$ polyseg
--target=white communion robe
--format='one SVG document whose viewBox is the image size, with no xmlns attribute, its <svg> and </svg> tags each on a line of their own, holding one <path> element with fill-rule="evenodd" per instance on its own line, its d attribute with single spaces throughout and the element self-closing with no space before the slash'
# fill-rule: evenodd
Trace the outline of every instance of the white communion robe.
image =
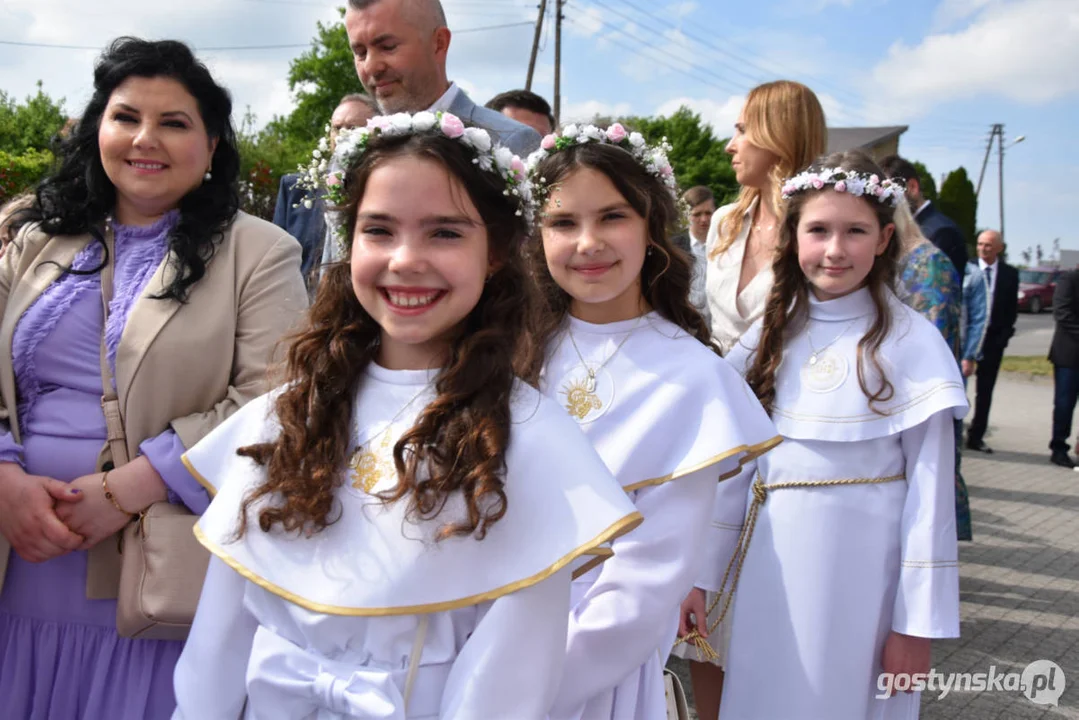
<svg viewBox="0 0 1079 720">
<path fill-rule="evenodd" d="M 890 631 L 925 638 L 953 638 L 959 635 L 958 559 L 954 509 L 954 420 L 968 409 L 963 383 L 950 351 L 933 325 L 887 293 L 893 324 L 878 355 L 895 394 L 874 412 L 857 381 L 857 344 L 877 316 L 868 290 L 864 289 L 826 303 L 811 299 L 807 324 L 786 340 L 772 417 L 785 441 L 778 448 L 743 471 L 768 488 L 752 532 L 737 585 L 721 715 L 724 720 L 847 720 L 918 717 L 919 695 L 914 693 L 876 700 L 883 647 Z M 743 371 L 754 356 L 762 327 L 757 323 L 727 358 Z M 730 558 L 715 556 L 707 562 L 698 586 L 717 591 Z M 743 520 L 717 504 L 712 532 L 718 536 L 734 534 Z M 858 480 L 852 485 L 774 488 L 778 484 L 835 481 Z M 866 362 L 867 385 L 872 393 L 879 385 L 879 377 Z"/>
<path fill-rule="evenodd" d="M 662 670 L 676 635 L 678 609 L 699 570 L 713 501 L 725 477 L 736 475 L 741 466 L 780 442 L 776 429 L 739 375 L 719 356 L 654 311 L 637 319 L 597 325 L 569 317 L 563 331 L 554 338 L 540 388 L 570 411 L 645 519 L 642 525 L 614 545 L 615 557 L 573 582 L 573 609 L 569 619 L 566 665 L 551 718 L 649 720 L 666 716 Z M 595 393 L 587 393 L 587 374 L 581 357 L 596 374 Z M 727 499 L 744 509 L 745 494 L 737 491 Z"/>
<path fill-rule="evenodd" d="M 418 520 L 407 513 L 406 499 L 385 505 L 363 489 L 363 476 L 349 472 L 336 492 L 338 521 L 310 537 L 258 529 L 257 511 L 272 500 L 262 499 L 250 508 L 248 530 L 240 540 L 235 535 L 242 499 L 265 478 L 265 469 L 236 454 L 236 448 L 278 437 L 279 427 L 272 415 L 273 393 L 251 402 L 185 455 L 186 464 L 216 495 L 195 533 L 213 555 L 192 631 L 176 670 L 177 720 L 311 720 L 380 719 L 543 720 L 554 699 L 563 666 L 572 566 L 587 556 L 595 560 L 611 554 L 605 543 L 636 526 L 642 519 L 577 426 L 556 405 L 522 382 L 513 391 L 511 439 L 506 454 L 506 512 L 483 539 L 454 537 L 435 542 L 436 533 L 448 521 L 464 518 L 464 500 L 453 495 L 435 521 Z M 359 384 L 352 418 L 356 445 L 378 446 L 387 434 L 394 443 L 435 395 L 428 371 L 392 371 L 371 364 Z M 370 493 L 386 491 L 398 481 L 392 465 L 388 467 Z M 411 665 L 416 665 L 410 694 L 407 688 Z"/>
</svg>

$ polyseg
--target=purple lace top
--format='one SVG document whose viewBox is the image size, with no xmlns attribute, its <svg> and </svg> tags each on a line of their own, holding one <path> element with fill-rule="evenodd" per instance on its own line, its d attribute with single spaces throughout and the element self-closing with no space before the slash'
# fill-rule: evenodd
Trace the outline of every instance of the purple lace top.
<svg viewBox="0 0 1079 720">
<path fill-rule="evenodd" d="M 102 320 L 100 273 L 88 275 L 66 274 L 46 289 L 17 322 L 13 339 L 13 364 L 19 396 L 17 411 L 24 442 L 34 435 L 78 441 L 104 440 L 104 421 L 100 408 L 100 344 Z M 104 331 L 107 357 L 114 374 L 117 349 L 130 312 L 168 252 L 168 235 L 180 217 L 176 210 L 147 227 L 116 226 L 114 290 Z M 210 498 L 180 461 L 185 448 L 172 428 L 140 444 L 140 449 L 168 486 L 170 502 L 181 502 L 197 513 L 205 509 Z M 10 432 L 0 432 L 0 462 L 23 462 L 23 446 L 15 442 Z M 103 248 L 95 242 L 78 254 L 71 267 L 85 271 L 99 265 Z"/>
</svg>

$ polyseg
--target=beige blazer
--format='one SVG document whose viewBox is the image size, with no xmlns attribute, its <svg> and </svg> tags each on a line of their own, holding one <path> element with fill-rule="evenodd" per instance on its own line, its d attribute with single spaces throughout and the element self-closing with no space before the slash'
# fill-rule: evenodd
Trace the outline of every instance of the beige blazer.
<svg viewBox="0 0 1079 720">
<path fill-rule="evenodd" d="M 300 269 L 301 249 L 296 240 L 272 224 L 241 212 L 227 231 L 200 280 L 190 288 L 187 304 L 152 298 L 162 292 L 175 272 L 170 252 L 131 309 L 115 358 L 117 394 L 125 426 L 129 457 L 137 457 L 139 444 L 171 427 L 188 449 L 245 403 L 268 390 L 267 371 L 283 337 L 298 324 L 307 305 L 307 295 Z M 9 247 L 0 264 L 0 419 L 7 423 L 16 440 L 21 440 L 17 414 L 16 382 L 12 362 L 12 342 L 17 320 L 92 240 L 91 236 L 52 238 L 29 227 Z M 91 551 L 88 585 L 91 597 L 116 597 L 114 567 L 104 568 L 98 562 L 102 553 Z M 10 545 L 0 536 L 0 588 L 6 569 Z M 93 580 L 97 571 L 110 573 L 104 584 Z M 105 540 L 98 547 L 117 545 Z"/>
</svg>

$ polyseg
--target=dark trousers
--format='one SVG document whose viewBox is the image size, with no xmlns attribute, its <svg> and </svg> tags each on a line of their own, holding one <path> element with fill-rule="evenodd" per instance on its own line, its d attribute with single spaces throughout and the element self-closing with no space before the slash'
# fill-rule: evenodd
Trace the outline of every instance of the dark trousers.
<svg viewBox="0 0 1079 720">
<path fill-rule="evenodd" d="M 1079 393 L 1079 368 L 1054 366 L 1054 404 L 1051 440 L 1049 446 L 1053 452 L 1068 452 L 1070 448 L 1068 441 L 1071 434 L 1073 416 Z"/>
<path fill-rule="evenodd" d="M 974 415 L 968 430 L 967 439 L 969 444 L 979 444 L 983 439 L 987 428 L 993 392 L 997 379 L 1004 352 L 1004 346 L 996 343 L 992 344 L 987 343 L 983 348 L 983 358 L 978 364 L 976 374 L 976 386 L 975 409 Z"/>
</svg>

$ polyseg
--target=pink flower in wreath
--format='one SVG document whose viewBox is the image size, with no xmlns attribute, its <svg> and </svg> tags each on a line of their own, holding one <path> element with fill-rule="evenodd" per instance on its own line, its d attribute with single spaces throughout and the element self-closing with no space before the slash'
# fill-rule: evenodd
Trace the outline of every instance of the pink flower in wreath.
<svg viewBox="0 0 1079 720">
<path fill-rule="evenodd" d="M 461 137 L 465 130 L 463 122 L 456 116 L 448 113 L 443 113 L 440 123 L 440 129 L 448 138 L 455 139 Z"/>
<path fill-rule="evenodd" d="M 511 163 L 511 168 L 518 177 L 524 177 L 526 174 L 526 167 L 523 161 L 515 155 Z"/>
<path fill-rule="evenodd" d="M 340 172 L 332 172 L 327 175 L 326 180 L 326 185 L 329 187 L 340 185 L 342 181 Z"/>
<path fill-rule="evenodd" d="M 549 151 L 556 149 L 556 143 L 557 137 L 553 134 L 548 134 L 542 139 L 541 144 L 542 149 Z"/>
<path fill-rule="evenodd" d="M 624 127 L 619 123 L 613 123 L 606 131 L 607 139 L 612 143 L 616 144 L 622 142 L 627 137 L 627 133 Z"/>
<path fill-rule="evenodd" d="M 673 168 L 669 165 L 667 165 L 662 167 L 660 172 L 663 177 L 668 177 L 673 175 Z"/>
<path fill-rule="evenodd" d="M 824 188 L 824 182 L 818 178 L 814 178 L 811 183 L 814 188 L 818 190 Z"/>
<path fill-rule="evenodd" d="M 841 193 L 846 191 L 846 184 L 843 180 L 836 182 L 834 187 L 836 192 L 841 192 Z"/>
</svg>

